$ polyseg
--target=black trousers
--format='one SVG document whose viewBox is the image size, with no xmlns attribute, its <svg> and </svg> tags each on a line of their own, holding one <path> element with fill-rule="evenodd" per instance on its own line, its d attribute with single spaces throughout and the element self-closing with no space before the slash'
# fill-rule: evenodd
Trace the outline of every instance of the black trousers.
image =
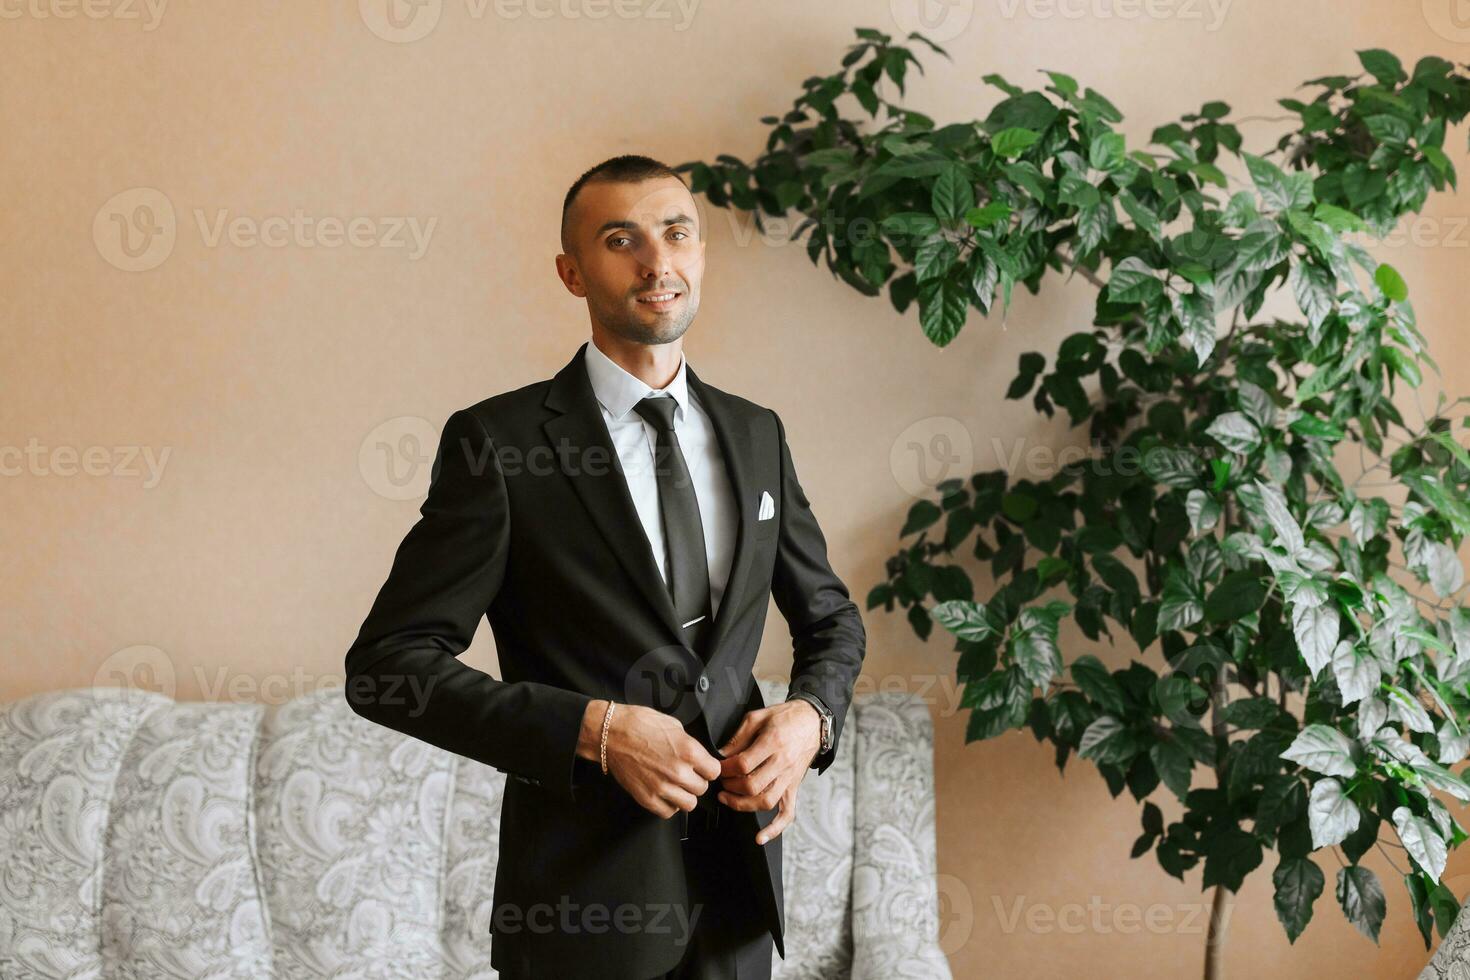
<svg viewBox="0 0 1470 980">
<path fill-rule="evenodd" d="M 735 813 L 717 802 L 713 791 L 706 794 L 693 812 L 670 817 L 684 828 L 683 855 L 690 905 L 686 919 L 694 924 L 682 958 L 673 969 L 647 980 L 771 980 L 774 940 L 761 918 L 749 871 L 737 846 Z M 529 973 L 500 971 L 501 980 L 549 980 L 532 969 Z M 592 979 L 600 975 L 596 964 L 589 964 L 585 976 Z M 565 976 L 555 980 L 575 980 Z"/>
</svg>

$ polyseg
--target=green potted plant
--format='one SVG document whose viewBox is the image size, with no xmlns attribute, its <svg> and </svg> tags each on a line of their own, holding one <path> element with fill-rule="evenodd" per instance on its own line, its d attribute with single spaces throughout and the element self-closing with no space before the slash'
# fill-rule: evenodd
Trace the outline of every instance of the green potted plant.
<svg viewBox="0 0 1470 980">
<path fill-rule="evenodd" d="M 1470 785 L 1452 770 L 1470 751 L 1470 621 L 1457 549 L 1470 527 L 1470 456 L 1457 438 L 1464 398 L 1404 418 L 1392 399 L 1434 369 L 1400 273 L 1374 259 L 1351 235 L 1383 235 L 1456 177 L 1443 141 L 1470 106 L 1466 67 L 1428 56 L 1409 69 L 1386 50 L 1358 51 L 1362 73 L 1309 80 L 1312 98 L 1279 100 L 1295 121 L 1270 152 L 1250 153 L 1220 101 L 1155 130 L 1147 147 L 1131 148 L 1115 128 L 1123 116 L 1104 96 L 1053 70 L 1039 92 L 986 75 L 1003 96 L 983 120 L 940 125 L 886 97 L 920 61 L 910 48 L 877 30 L 860 29 L 838 72 L 808 79 L 788 113 L 769 117 L 766 150 L 750 164 L 730 155 L 680 165 L 711 203 L 773 217 L 799 211 L 809 257 L 866 295 L 886 294 L 899 313 L 915 307 L 925 337 L 943 348 L 976 310 L 1004 315 L 1017 282 L 1036 294 L 1050 271 L 1097 287 L 1093 322 L 1051 354 L 1025 353 L 1007 395 L 1085 427 L 1092 454 L 1038 479 L 997 470 L 946 480 L 911 508 L 868 607 L 903 611 L 921 639 L 937 624 L 953 637 L 970 741 L 1024 728 L 1054 745 L 1059 769 L 1074 753 L 1096 765 L 1115 797 L 1126 791 L 1142 806 L 1142 829 L 1133 850 L 1180 879 L 1197 866 L 1214 897 L 1204 976 L 1219 976 L 1225 898 L 1274 851 L 1275 911 L 1292 942 L 1306 926 L 1327 883 L 1311 852 L 1336 850 L 1335 900 L 1351 923 L 1376 941 L 1388 902 L 1380 881 L 1360 860 L 1372 847 L 1391 848 L 1425 943 L 1454 923 L 1461 902 L 1441 881 L 1447 855 L 1467 834 L 1439 795 L 1470 802 Z M 1111 670 L 1095 653 L 1062 651 L 1062 624 L 1134 656 Z M 966 563 L 987 563 L 992 580 L 978 600 Z M 1261 316 L 1267 297 L 1288 293 L 1296 313 Z M 1173 794 L 1183 814 L 1167 824 L 1153 794 Z M 849 95 L 872 121 L 844 119 L 838 105 Z M 1235 157 L 1249 182 L 1227 176 L 1224 157 Z"/>
</svg>

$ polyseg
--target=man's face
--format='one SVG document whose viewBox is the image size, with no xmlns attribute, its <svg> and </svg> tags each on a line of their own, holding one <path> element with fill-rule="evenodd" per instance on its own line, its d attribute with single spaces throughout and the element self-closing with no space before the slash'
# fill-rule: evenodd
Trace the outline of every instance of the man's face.
<svg viewBox="0 0 1470 980">
<path fill-rule="evenodd" d="M 663 177 L 635 183 L 594 181 L 580 188 L 569 215 L 572 255 L 557 257 L 563 281 L 575 295 L 586 297 L 593 320 L 619 338 L 642 344 L 667 344 L 683 336 L 698 310 L 705 246 L 700 236 L 694 200 L 677 178 Z M 662 302 L 653 302 L 655 296 L 666 297 Z"/>
</svg>

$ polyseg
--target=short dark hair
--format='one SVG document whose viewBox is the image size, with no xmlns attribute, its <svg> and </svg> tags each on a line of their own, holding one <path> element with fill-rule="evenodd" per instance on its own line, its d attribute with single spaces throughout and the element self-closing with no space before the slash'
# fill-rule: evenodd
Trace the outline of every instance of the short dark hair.
<svg viewBox="0 0 1470 980">
<path fill-rule="evenodd" d="M 619 182 L 636 182 L 663 177 L 673 177 L 688 187 L 681 175 L 662 162 L 643 155 L 626 154 L 607 159 L 586 171 L 571 185 L 564 198 L 561 221 L 561 244 L 564 252 L 571 252 L 567 220 L 570 208 L 577 194 L 586 184 L 596 181 Z"/>
</svg>

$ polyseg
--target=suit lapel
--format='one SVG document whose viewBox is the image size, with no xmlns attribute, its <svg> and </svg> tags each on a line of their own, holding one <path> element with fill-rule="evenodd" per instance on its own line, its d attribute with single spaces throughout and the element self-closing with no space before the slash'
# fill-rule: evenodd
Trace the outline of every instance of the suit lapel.
<svg viewBox="0 0 1470 980">
<path fill-rule="evenodd" d="M 613 446 L 583 362 L 586 341 L 571 360 L 552 380 L 544 405 L 558 413 L 542 425 L 568 479 L 612 551 L 676 639 L 682 642 L 684 634 L 631 497 L 617 452 Z M 730 571 L 708 642 L 710 651 L 718 651 L 734 619 L 751 561 L 757 502 L 752 463 L 757 446 L 753 420 L 726 394 L 705 384 L 686 364 L 686 380 L 710 418 L 726 464 L 738 515 L 736 542 Z"/>
<path fill-rule="evenodd" d="M 630 494 L 616 449 L 612 444 L 583 362 L 585 342 L 572 359 L 552 380 L 544 405 L 559 413 L 542 424 L 560 466 L 613 553 L 676 639 L 683 641 L 677 615 Z"/>
</svg>

